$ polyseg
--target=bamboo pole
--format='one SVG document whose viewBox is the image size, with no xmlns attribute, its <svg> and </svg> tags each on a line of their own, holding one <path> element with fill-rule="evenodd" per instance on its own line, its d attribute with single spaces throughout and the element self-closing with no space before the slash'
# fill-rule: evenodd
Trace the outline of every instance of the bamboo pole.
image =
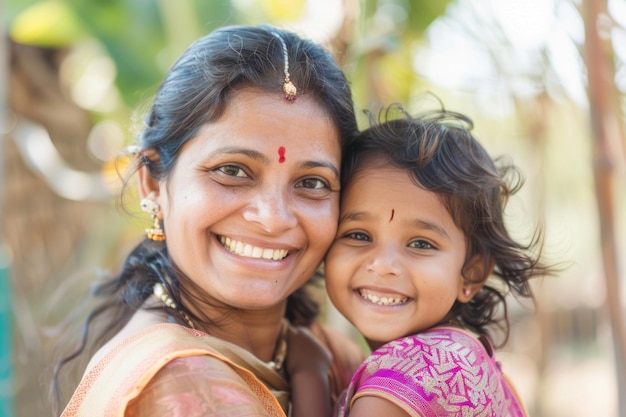
<svg viewBox="0 0 626 417">
<path fill-rule="evenodd" d="M 624 319 L 624 310 L 621 305 L 619 286 L 619 267 L 615 229 L 615 206 L 616 158 L 623 158 L 623 152 L 616 152 L 624 142 L 623 135 L 620 123 L 617 89 L 614 82 L 615 76 L 612 48 L 609 37 L 599 33 L 603 29 L 598 26 L 600 18 L 608 16 L 606 0 L 586 0 L 583 5 L 583 14 L 585 25 L 584 59 L 586 64 L 592 139 L 592 153 L 595 191 L 598 209 L 601 247 L 607 298 L 606 302 L 612 331 L 618 389 L 618 415 L 626 417 L 626 325 Z"/>
</svg>

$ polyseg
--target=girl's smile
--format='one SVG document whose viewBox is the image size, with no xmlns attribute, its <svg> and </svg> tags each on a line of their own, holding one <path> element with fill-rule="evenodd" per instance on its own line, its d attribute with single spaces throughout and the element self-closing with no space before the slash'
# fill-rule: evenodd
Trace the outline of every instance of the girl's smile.
<svg viewBox="0 0 626 417">
<path fill-rule="evenodd" d="M 373 290 L 365 288 L 360 288 L 356 290 L 358 294 L 365 302 L 377 305 L 378 306 L 396 306 L 405 304 L 410 301 L 412 301 L 410 297 L 387 290 Z"/>
<path fill-rule="evenodd" d="M 437 195 L 416 185 L 404 170 L 391 165 L 383 157 L 369 157 L 363 164 L 343 192 L 340 218 L 337 237 L 327 256 L 325 268 L 327 287 L 330 299 L 339 311 L 360 330 L 372 347 L 427 329 L 441 322 L 463 290 L 462 270 L 466 254 L 466 240 Z"/>
</svg>

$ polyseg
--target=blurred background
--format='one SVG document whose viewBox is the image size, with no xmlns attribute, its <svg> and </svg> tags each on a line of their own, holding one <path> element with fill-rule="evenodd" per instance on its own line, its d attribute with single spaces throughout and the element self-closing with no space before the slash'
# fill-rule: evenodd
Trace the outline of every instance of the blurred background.
<svg viewBox="0 0 626 417">
<path fill-rule="evenodd" d="M 170 64 L 194 39 L 222 25 L 270 23 L 293 30 L 326 45 L 342 65 L 351 81 L 361 128 L 367 124 L 363 109 L 377 110 L 383 105 L 398 101 L 414 113 L 437 105 L 427 91 L 441 99 L 447 109 L 465 113 L 475 121 L 474 132 L 492 155 L 508 154 L 526 173 L 526 186 L 511 201 L 506 216 L 515 235 L 528 242 L 537 223 L 545 228 L 547 260 L 563 266 L 561 273 L 535 282 L 537 308 L 511 301 L 513 333 L 498 355 L 533 417 L 626 416 L 626 237 L 626 149 L 624 112 L 626 100 L 626 3 L 622 0 L 11 0 L 0 0 L 0 265 L 0 416 L 50 416 L 47 394 L 51 366 L 57 354 L 52 345 L 69 310 L 83 302 L 91 284 L 104 271 L 116 271 L 125 252 L 149 224 L 131 200 L 125 213 L 116 198 L 120 187 L 114 163 L 121 150 L 133 142 L 139 116 Z M 329 305 L 324 319 L 337 329 L 359 338 Z"/>
</svg>

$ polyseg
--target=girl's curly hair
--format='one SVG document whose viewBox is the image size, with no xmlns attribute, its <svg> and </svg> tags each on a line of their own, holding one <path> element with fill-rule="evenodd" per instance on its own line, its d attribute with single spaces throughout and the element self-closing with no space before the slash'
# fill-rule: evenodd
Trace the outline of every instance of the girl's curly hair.
<svg viewBox="0 0 626 417">
<path fill-rule="evenodd" d="M 437 194 L 466 239 L 468 248 L 462 273 L 466 280 L 470 281 L 466 270 L 470 260 L 477 254 L 482 258 L 485 275 L 472 282 L 485 283 L 481 290 L 467 303 L 456 301 L 451 310 L 452 318 L 464 327 L 493 339 L 489 328 L 495 325 L 504 331 L 504 344 L 509 337 L 509 321 L 505 296 L 510 293 L 533 300 L 529 279 L 534 276 L 546 274 L 549 268 L 540 261 L 543 238 L 537 230 L 530 244 L 523 244 L 513 239 L 505 226 L 503 213 L 508 199 L 522 187 L 524 177 L 517 167 L 500 159 L 493 160 L 470 132 L 473 126 L 469 118 L 459 113 L 442 110 L 432 111 L 412 117 L 397 103 L 381 111 L 377 120 L 370 114 L 370 127 L 359 134 L 347 152 L 342 169 L 342 179 L 344 187 L 362 166 L 363 161 L 372 156 L 383 156 L 389 159 L 390 164 L 406 170 L 417 186 Z"/>
</svg>

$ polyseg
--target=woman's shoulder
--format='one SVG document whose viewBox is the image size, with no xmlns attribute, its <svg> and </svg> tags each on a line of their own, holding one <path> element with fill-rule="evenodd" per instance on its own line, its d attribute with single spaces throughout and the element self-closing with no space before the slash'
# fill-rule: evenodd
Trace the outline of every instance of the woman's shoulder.
<svg viewBox="0 0 626 417">
<path fill-rule="evenodd" d="M 257 407 L 261 398 L 261 405 L 265 412 L 257 415 L 283 415 L 279 405 L 269 391 L 248 369 L 236 364 L 211 345 L 215 338 L 173 323 L 159 323 L 133 334 L 111 347 L 92 367 L 85 375 L 67 407 L 67 416 L 78 416 L 89 415 L 86 410 L 124 410 L 127 405 L 135 404 L 135 414 L 125 414 L 136 416 L 173 414 L 144 414 L 146 410 L 157 411 L 147 405 L 150 401 L 166 407 L 190 407 L 194 404 L 206 406 L 224 398 L 215 398 L 218 392 L 233 399 L 234 403 L 247 399 L 251 407 Z M 174 390 L 167 400 L 163 397 L 170 389 Z M 185 412 L 173 415 L 190 415 Z M 207 384 L 213 388 L 207 390 Z"/>
<path fill-rule="evenodd" d="M 212 415 L 218 410 L 221 415 L 254 415 L 265 416 L 269 414 L 259 400 L 258 394 L 253 391 L 240 377 L 235 370 L 224 362 L 212 356 L 188 356 L 174 359 L 163 366 L 138 395 L 127 407 L 126 414 L 137 417 L 163 415 Z"/>
<path fill-rule="evenodd" d="M 185 329 L 175 324 L 156 324 L 136 332 L 120 332 L 106 345 L 102 347 L 92 359 L 80 383 L 69 402 L 63 415 L 68 416 L 79 415 L 88 415 L 86 410 L 94 409 L 105 410 L 124 406 L 124 399 L 132 398 L 135 393 L 141 390 L 147 381 L 175 356 L 179 346 L 175 343 L 176 335 Z"/>
<path fill-rule="evenodd" d="M 138 338 L 145 333 L 147 329 L 150 331 L 157 329 L 160 324 L 167 323 L 159 315 L 143 310 L 138 310 L 124 327 L 94 353 L 88 364 L 85 373 L 89 372 L 94 366 L 104 360 L 109 356 L 114 355 L 116 351 L 123 348 L 128 342 Z M 176 327 L 175 325 L 163 327 L 163 331 L 159 330 L 159 334 L 167 334 L 178 331 L 173 329 Z"/>
</svg>

